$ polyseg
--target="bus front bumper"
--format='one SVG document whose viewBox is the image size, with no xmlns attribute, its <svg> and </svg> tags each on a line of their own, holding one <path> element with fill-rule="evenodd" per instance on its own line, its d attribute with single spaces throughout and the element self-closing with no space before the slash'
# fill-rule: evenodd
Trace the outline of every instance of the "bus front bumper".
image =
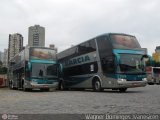
<svg viewBox="0 0 160 120">
<path fill-rule="evenodd" d="M 128 88 L 137 87 L 143 87 L 147 85 L 147 79 L 145 78 L 143 78 L 142 81 L 128 81 L 124 79 L 119 79 L 118 82 L 118 87 L 124 87 Z"/>
<path fill-rule="evenodd" d="M 57 88 L 58 86 L 58 82 L 54 82 L 53 84 L 41 84 L 31 83 L 31 87 L 34 88 L 39 88 L 37 89 L 44 88 Z"/>
</svg>

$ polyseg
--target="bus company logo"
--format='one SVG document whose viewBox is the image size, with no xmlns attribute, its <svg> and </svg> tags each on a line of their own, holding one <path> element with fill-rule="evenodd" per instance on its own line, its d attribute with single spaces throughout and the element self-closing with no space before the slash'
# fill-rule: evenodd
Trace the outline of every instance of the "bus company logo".
<svg viewBox="0 0 160 120">
<path fill-rule="evenodd" d="M 8 119 L 8 115 L 6 114 L 2 114 L 2 118 L 3 120 L 7 120 Z"/>
<path fill-rule="evenodd" d="M 90 57 L 87 55 L 85 56 L 83 56 L 72 59 L 65 61 L 65 66 L 74 65 L 79 64 L 85 62 L 90 61 Z"/>
</svg>

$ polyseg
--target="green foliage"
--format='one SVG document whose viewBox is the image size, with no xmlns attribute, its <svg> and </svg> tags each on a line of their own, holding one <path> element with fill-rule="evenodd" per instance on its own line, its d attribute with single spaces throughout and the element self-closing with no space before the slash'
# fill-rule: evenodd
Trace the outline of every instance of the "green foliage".
<svg viewBox="0 0 160 120">
<path fill-rule="evenodd" d="M 146 60 L 146 66 L 152 66 L 154 64 L 152 62 L 148 60 L 147 62 Z"/>
</svg>

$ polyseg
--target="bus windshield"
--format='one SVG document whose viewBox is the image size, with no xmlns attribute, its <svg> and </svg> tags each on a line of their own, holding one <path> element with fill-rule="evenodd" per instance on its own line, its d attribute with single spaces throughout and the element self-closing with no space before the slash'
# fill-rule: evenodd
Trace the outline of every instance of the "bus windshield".
<svg viewBox="0 0 160 120">
<path fill-rule="evenodd" d="M 120 65 L 119 63 L 120 71 L 118 72 L 123 73 L 128 73 L 132 74 L 136 73 L 140 73 L 144 72 L 144 63 L 141 61 L 142 55 L 132 54 L 120 54 Z"/>
<path fill-rule="evenodd" d="M 153 68 L 154 75 L 155 74 L 160 74 L 160 68 Z"/>
<path fill-rule="evenodd" d="M 137 40 L 136 37 L 127 35 L 115 34 L 111 34 L 110 37 L 111 37 L 111 41 L 113 46 L 113 48 L 118 49 L 130 49 L 137 48 L 141 48 L 140 45 Z"/>
<path fill-rule="evenodd" d="M 42 63 L 44 64 L 40 63 L 32 63 L 32 77 L 45 77 L 50 78 L 48 77 L 53 77 L 57 76 L 57 64 L 46 64 Z"/>
</svg>

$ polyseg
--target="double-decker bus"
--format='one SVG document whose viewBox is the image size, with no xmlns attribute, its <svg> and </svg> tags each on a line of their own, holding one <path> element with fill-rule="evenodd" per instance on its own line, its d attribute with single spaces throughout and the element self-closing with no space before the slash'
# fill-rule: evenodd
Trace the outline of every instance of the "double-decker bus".
<svg viewBox="0 0 160 120">
<path fill-rule="evenodd" d="M 145 53 L 144 49 L 142 49 L 135 36 L 125 34 L 113 33 L 107 33 L 102 35 L 101 35 L 86 41 L 61 52 L 58 55 L 58 61 L 62 66 L 61 75 L 59 81 L 59 89 L 70 89 L 74 88 L 81 89 L 88 89 L 92 88 L 95 91 L 101 91 L 105 89 L 109 89 L 118 90 L 124 92 L 129 88 L 139 87 L 146 86 L 147 80 L 146 82 L 145 64 L 143 58 L 147 56 Z"/>
<path fill-rule="evenodd" d="M 9 83 L 9 87 L 12 89 L 23 89 L 24 91 L 29 90 L 35 89 L 48 90 L 51 88 L 54 89 L 57 87 L 58 83 L 58 66 L 57 62 L 56 51 L 52 49 L 44 47 L 26 47 L 25 49 L 18 54 L 13 57 L 9 62 L 8 77 Z"/>
</svg>

